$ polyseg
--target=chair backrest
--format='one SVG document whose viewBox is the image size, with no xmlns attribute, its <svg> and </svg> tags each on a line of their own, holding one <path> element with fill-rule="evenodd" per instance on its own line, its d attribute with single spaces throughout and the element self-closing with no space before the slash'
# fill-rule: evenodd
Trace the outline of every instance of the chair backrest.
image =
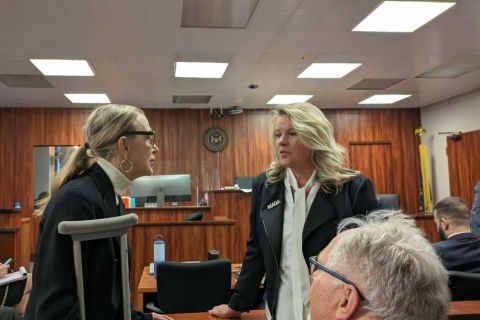
<svg viewBox="0 0 480 320">
<path fill-rule="evenodd" d="M 449 285 L 452 296 L 452 301 L 476 300 L 480 300 L 480 273 L 474 273 L 458 271 L 448 271 L 449 277 Z"/>
<path fill-rule="evenodd" d="M 252 189 L 252 187 L 253 177 L 246 176 L 243 176 L 239 177 L 235 177 L 234 182 L 234 184 L 238 185 L 240 189 Z"/>
<path fill-rule="evenodd" d="M 174 262 L 168 261 L 157 263 L 157 288 L 158 308 L 164 313 L 174 313 L 205 312 L 217 305 L 227 303 L 230 297 L 231 275 L 231 261 L 224 259 L 199 262 Z"/>
<path fill-rule="evenodd" d="M 400 208 L 399 203 L 399 195 L 397 194 L 378 194 L 376 195 L 379 205 L 378 209 L 392 209 L 397 210 Z"/>
</svg>

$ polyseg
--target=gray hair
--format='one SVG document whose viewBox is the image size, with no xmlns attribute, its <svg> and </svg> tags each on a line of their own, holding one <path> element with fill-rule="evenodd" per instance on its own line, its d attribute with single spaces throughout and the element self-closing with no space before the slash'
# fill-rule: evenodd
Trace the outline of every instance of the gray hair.
<svg viewBox="0 0 480 320">
<path fill-rule="evenodd" d="M 343 274 L 348 275 L 357 285 L 368 301 L 362 307 L 386 320 L 433 320 L 446 319 L 448 314 L 450 295 L 448 284 L 448 275 L 446 270 L 422 231 L 416 227 L 414 220 L 399 211 L 387 210 L 378 210 L 365 217 L 355 217 L 342 220 L 338 227 L 338 233 L 353 227 L 359 228 L 340 237 L 332 250 L 328 262 L 329 267 Z"/>
<path fill-rule="evenodd" d="M 303 144 L 313 151 L 312 159 L 316 172 L 316 178 L 321 184 L 321 189 L 328 193 L 340 191 L 344 183 L 359 175 L 357 171 L 352 170 L 345 167 L 345 149 L 335 141 L 333 128 L 328 120 L 319 108 L 309 103 L 304 102 L 278 106 L 272 112 L 275 119 L 283 115 L 288 117 Z M 274 129 L 271 135 L 272 153 L 273 161 L 266 172 L 267 174 L 268 183 L 274 183 L 282 180 L 285 176 L 285 172 L 286 168 L 281 165 L 275 141 Z"/>
</svg>

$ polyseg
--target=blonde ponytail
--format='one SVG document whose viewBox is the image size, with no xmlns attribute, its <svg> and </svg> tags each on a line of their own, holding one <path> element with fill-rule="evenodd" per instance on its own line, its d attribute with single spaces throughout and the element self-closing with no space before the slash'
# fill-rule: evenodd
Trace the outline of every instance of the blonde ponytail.
<svg viewBox="0 0 480 320">
<path fill-rule="evenodd" d="M 53 195 L 65 184 L 74 178 L 81 175 L 95 162 L 97 157 L 107 159 L 115 146 L 122 133 L 126 130 L 133 129 L 133 124 L 139 115 L 144 113 L 141 109 L 128 105 L 120 105 L 110 104 L 97 107 L 91 113 L 87 119 L 85 127 L 87 142 L 72 153 L 66 163 L 57 175 L 52 178 L 50 196 L 40 200 L 37 202 L 39 209 L 38 215 L 42 214 L 44 209 Z"/>
</svg>

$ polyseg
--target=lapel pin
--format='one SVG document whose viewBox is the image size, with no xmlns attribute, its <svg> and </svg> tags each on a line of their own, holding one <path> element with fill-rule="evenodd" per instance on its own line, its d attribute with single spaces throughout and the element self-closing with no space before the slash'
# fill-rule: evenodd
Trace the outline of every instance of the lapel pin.
<svg viewBox="0 0 480 320">
<path fill-rule="evenodd" d="M 279 201 L 278 199 L 274 201 L 267 205 L 267 209 L 269 210 L 273 208 L 274 207 L 278 206 L 280 203 L 280 199 Z"/>
</svg>

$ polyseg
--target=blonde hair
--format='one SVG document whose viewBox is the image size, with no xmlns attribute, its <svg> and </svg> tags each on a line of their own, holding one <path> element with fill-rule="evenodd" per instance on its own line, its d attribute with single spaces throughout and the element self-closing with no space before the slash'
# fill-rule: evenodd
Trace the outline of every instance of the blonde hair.
<svg viewBox="0 0 480 320">
<path fill-rule="evenodd" d="M 304 102 L 278 106 L 275 110 L 272 111 L 275 120 L 280 116 L 287 116 L 290 120 L 302 143 L 307 147 L 313 151 L 312 158 L 313 163 L 316 170 L 316 179 L 320 182 L 322 191 L 329 193 L 342 191 L 341 190 L 344 183 L 359 175 L 359 172 L 350 169 L 345 167 L 345 149 L 334 140 L 333 128 L 328 120 L 322 112 L 315 106 L 309 103 Z M 285 176 L 285 167 L 281 165 L 276 145 L 274 132 L 276 128 L 273 128 L 271 139 L 273 160 L 266 172 L 268 184 L 271 184 L 282 180 Z"/>
<path fill-rule="evenodd" d="M 96 158 L 101 158 L 108 159 L 111 152 L 117 143 L 119 138 L 124 131 L 134 129 L 133 125 L 138 116 L 145 114 L 142 110 L 134 106 L 126 105 L 109 104 L 97 107 L 92 111 L 88 117 L 84 127 L 86 138 L 86 144 L 81 146 L 72 153 L 64 166 L 59 173 L 52 178 L 50 197 L 44 198 L 37 203 L 41 209 L 39 214 L 42 214 L 45 207 L 51 198 L 62 186 L 75 177 L 80 175 L 94 163 Z"/>
</svg>

